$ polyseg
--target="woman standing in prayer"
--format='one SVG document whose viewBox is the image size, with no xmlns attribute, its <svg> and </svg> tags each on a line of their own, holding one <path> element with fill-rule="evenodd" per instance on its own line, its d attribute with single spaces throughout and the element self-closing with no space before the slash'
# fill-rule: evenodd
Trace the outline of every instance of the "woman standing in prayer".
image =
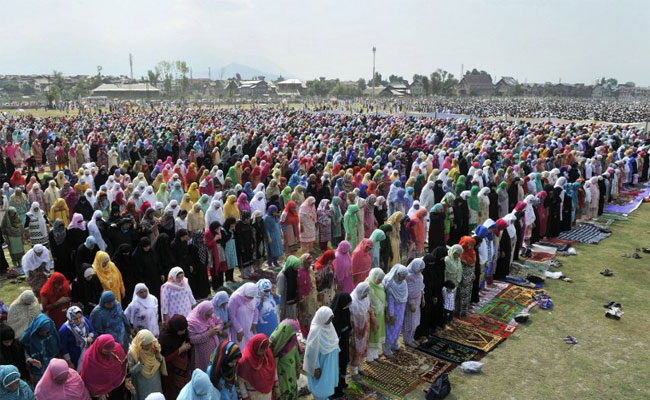
<svg viewBox="0 0 650 400">
<path fill-rule="evenodd" d="M 252 275 L 253 271 L 255 252 L 255 232 L 251 222 L 251 215 L 250 211 L 242 211 L 240 220 L 236 222 L 235 227 L 234 235 L 236 247 L 237 264 L 240 268 L 242 278 L 247 279 Z"/>
<path fill-rule="evenodd" d="M 163 323 L 168 322 L 170 318 L 177 314 L 187 317 L 196 303 L 187 279 L 184 275 L 182 268 L 178 267 L 174 267 L 169 271 L 168 280 L 161 288 L 161 311 Z"/>
<path fill-rule="evenodd" d="M 191 380 L 182 388 L 176 400 L 220 400 L 220 395 L 216 388 L 212 384 L 207 374 L 201 370 L 197 369 L 192 373 Z"/>
<path fill-rule="evenodd" d="M 339 346 L 340 350 L 339 357 L 339 381 L 334 394 L 334 398 L 339 398 L 344 395 L 343 390 L 348 386 L 345 379 L 347 372 L 347 368 L 349 361 L 350 339 L 350 335 L 352 331 L 350 312 L 349 308 L 352 301 L 351 296 L 345 292 L 338 292 L 333 299 L 331 307 L 333 311 L 334 318 L 332 322 L 339 338 Z"/>
<path fill-rule="evenodd" d="M 146 285 L 142 283 L 138 283 L 135 288 L 133 295 L 133 300 L 125 310 L 125 315 L 133 328 L 137 333 L 141 330 L 149 330 L 156 338 L 159 334 L 158 317 L 158 299 L 151 295 Z"/>
<path fill-rule="evenodd" d="M 386 235 L 384 231 L 380 229 L 375 229 L 370 235 L 369 239 L 372 240 L 373 244 L 371 255 L 371 264 L 370 269 L 379 267 L 380 265 L 381 243 L 385 241 Z"/>
<path fill-rule="evenodd" d="M 452 246 L 448 250 L 448 254 L 445 258 L 445 281 L 450 280 L 457 288 L 462 280 L 462 263 L 459 256 L 463 253 L 463 247 L 457 244 Z"/>
<path fill-rule="evenodd" d="M 149 394 L 163 391 L 162 390 L 161 376 L 167 376 L 167 370 L 165 360 L 161 353 L 161 347 L 153 333 L 146 329 L 139 331 L 133 340 L 129 348 L 128 356 L 128 367 L 132 383 L 135 388 L 135 392 L 132 396 L 132 400 L 145 400 Z"/>
<path fill-rule="evenodd" d="M 25 290 L 13 301 L 9 307 L 6 323 L 14 330 L 16 337 L 21 337 L 23 333 L 32 322 L 41 312 L 41 308 L 37 299 L 32 290 Z"/>
<path fill-rule="evenodd" d="M 335 389 L 339 382 L 339 374 L 338 355 L 340 351 L 339 346 L 339 338 L 332 323 L 334 317 L 333 312 L 329 307 L 323 306 L 316 313 L 312 322 L 306 344 L 303 368 L 308 376 L 308 386 L 310 391 L 316 400 L 327 399 L 334 394 Z"/>
<path fill-rule="evenodd" d="M 80 303 L 83 309 L 84 315 L 88 316 L 90 313 L 99 302 L 103 290 L 102 286 L 91 265 L 84 263 L 81 270 L 76 279 L 72 284 L 71 290 L 73 303 Z"/>
<path fill-rule="evenodd" d="M 328 246 L 328 242 L 332 240 L 332 220 L 333 212 L 329 204 L 329 199 L 322 199 L 319 204 L 317 209 L 318 225 L 318 230 L 319 246 L 322 251 L 326 251 Z"/>
<path fill-rule="evenodd" d="M 337 291 L 343 291 L 350 294 L 354 288 L 354 284 L 351 272 L 352 264 L 352 260 L 350 254 L 351 247 L 349 242 L 345 241 L 341 241 L 338 245 L 332 265 L 336 277 L 337 287 Z"/>
<path fill-rule="evenodd" d="M 268 257 L 268 265 L 276 267 L 278 266 L 277 262 L 278 258 L 282 256 L 283 252 L 282 237 L 282 233 L 277 216 L 277 207 L 274 205 L 270 205 L 266 212 L 266 214 L 263 219 L 264 232 L 264 236 L 266 244 Z"/>
<path fill-rule="evenodd" d="M 360 282 L 351 294 L 351 301 L 349 309 L 352 332 L 352 338 L 350 346 L 351 360 L 351 376 L 356 377 L 362 369 L 364 360 L 367 356 L 368 352 L 368 341 L 371 325 L 375 323 L 375 319 L 370 304 L 370 297 L 369 299 L 370 288 L 368 282 Z"/>
<path fill-rule="evenodd" d="M 42 378 L 36 386 L 34 391 L 35 399 L 40 400 L 90 400 L 90 396 L 86 387 L 78 372 L 68 365 L 64 360 L 56 358 L 51 361 Z"/>
<path fill-rule="evenodd" d="M 442 325 L 442 312 L 443 308 L 442 289 L 442 285 L 444 281 L 445 267 L 445 262 L 444 260 L 447 255 L 447 249 L 443 245 L 434 249 L 432 253 L 425 255 L 423 259 L 425 267 L 422 273 L 424 284 L 424 294 L 423 301 L 424 305 L 421 312 L 421 319 L 420 324 L 416 331 L 416 338 L 425 338 L 432 334 L 436 328 Z"/>
<path fill-rule="evenodd" d="M 351 270 L 352 278 L 355 285 L 365 280 L 366 279 L 371 268 L 372 258 L 372 253 L 374 246 L 374 242 L 370 239 L 363 239 L 358 245 L 353 252 L 351 258 L 352 265 Z"/>
<path fill-rule="evenodd" d="M 343 235 L 342 229 L 342 225 L 344 217 L 340 208 L 341 200 L 339 197 L 333 197 L 331 201 L 330 208 L 332 212 L 331 217 L 331 240 L 333 246 L 337 246 L 341 239 Z"/>
<path fill-rule="evenodd" d="M 383 352 L 388 357 L 392 357 L 392 351 L 399 351 L 399 346 L 398 339 L 403 326 L 406 304 L 408 300 L 408 286 L 405 280 L 408 274 L 408 269 L 404 266 L 400 264 L 396 264 L 384 278 L 383 283 L 385 288 L 387 308 L 386 309 L 386 341 L 383 345 Z"/>
<path fill-rule="evenodd" d="M 315 277 L 313 271 L 310 267 L 313 259 L 309 253 L 305 253 L 300 257 L 301 267 L 298 271 L 298 319 L 303 337 L 306 337 L 309 331 L 310 323 L 317 308 L 317 294 L 315 284 Z"/>
<path fill-rule="evenodd" d="M 226 340 L 229 336 L 228 332 L 231 325 L 230 319 L 227 306 L 228 306 L 229 296 L 226 291 L 218 291 L 212 299 L 211 302 L 213 306 L 216 318 L 219 318 L 223 325 L 220 341 Z"/>
<path fill-rule="evenodd" d="M 286 260 L 282 269 L 278 274 L 276 279 L 278 292 L 280 297 L 279 312 L 280 320 L 289 319 L 296 319 L 297 315 L 298 290 L 297 283 L 297 278 L 298 270 L 301 265 L 300 259 L 295 256 L 290 255 Z"/>
<path fill-rule="evenodd" d="M 44 314 L 39 314 L 23 333 L 21 339 L 21 343 L 24 348 L 27 357 L 26 361 L 33 376 L 35 383 L 39 381 L 53 358 L 59 355 L 60 349 L 60 343 L 56 328 L 53 321 L 49 317 Z"/>
<path fill-rule="evenodd" d="M 87 351 L 82 361 L 82 367 L 81 376 L 90 395 L 96 398 L 104 398 L 110 400 L 120 400 L 125 398 L 125 386 L 130 386 L 130 379 L 126 378 L 127 358 L 123 348 L 116 342 L 112 336 L 107 333 L 98 337 Z"/>
<path fill-rule="evenodd" d="M 226 219 L 222 228 L 221 229 L 221 236 L 220 243 L 221 247 L 219 250 L 223 249 L 223 251 L 219 251 L 219 257 L 223 256 L 224 260 L 221 261 L 221 269 L 225 271 L 226 281 L 233 281 L 234 270 L 239 264 L 237 253 L 236 242 L 235 238 L 236 220 L 231 217 Z"/>
<path fill-rule="evenodd" d="M 261 279 L 257 282 L 258 292 L 258 303 L 257 307 L 259 315 L 259 319 L 257 325 L 257 333 L 263 333 L 269 338 L 278 325 L 279 321 L 276 311 L 276 306 L 280 299 L 274 291 L 272 283 L 267 279 Z"/>
<path fill-rule="evenodd" d="M 47 219 L 44 211 L 41 210 L 38 202 L 33 202 L 29 211 L 26 213 L 25 228 L 29 228 L 28 229 L 31 246 L 40 245 L 46 246 L 49 242 L 47 226 Z"/>
<path fill-rule="evenodd" d="M 219 345 L 220 339 L 220 333 L 223 325 L 219 319 L 215 316 L 212 304 L 208 301 L 203 301 L 195 308 L 190 312 L 187 318 L 189 338 L 192 345 L 191 360 L 191 370 L 198 368 L 204 370 L 208 367 L 210 357 L 215 348 Z"/>
<path fill-rule="evenodd" d="M 253 335 L 259 317 L 259 313 L 257 309 L 257 302 L 258 288 L 256 284 L 248 282 L 243 285 L 234 292 L 229 300 L 228 307 L 229 316 L 231 321 L 230 334 L 230 339 L 240 346 L 245 348 L 247 342 Z"/>
<path fill-rule="evenodd" d="M 222 400 L 238 400 L 237 390 L 236 371 L 238 362 L 242 355 L 238 345 L 233 342 L 225 340 L 219 346 L 213 353 L 210 359 L 210 364 L 206 371 L 213 385 L 219 392 Z"/>
<path fill-rule="evenodd" d="M 403 334 L 404 343 L 408 346 L 415 347 L 419 345 L 415 340 L 415 336 L 416 330 L 420 324 L 421 314 L 421 309 L 424 305 L 424 284 L 422 272 L 425 268 L 425 264 L 422 258 L 415 258 L 408 266 L 408 273 L 406 280 L 408 291 L 408 302 L 404 319 Z"/>
<path fill-rule="evenodd" d="M 386 223 L 392 226 L 393 230 L 389 234 L 390 242 L 392 249 L 392 258 L 388 264 L 390 267 L 401 262 L 401 241 L 400 236 L 401 228 L 401 224 L 404 214 L 400 211 L 399 211 L 392 214 L 388 219 Z"/>
<path fill-rule="evenodd" d="M 53 320 L 57 328 L 57 329 L 63 325 L 66 320 L 66 311 L 70 305 L 70 286 L 66 278 L 60 273 L 54 272 L 47 281 L 40 291 L 40 298 L 43 311 Z"/>
<path fill-rule="evenodd" d="M 81 371 L 81 361 L 85 352 L 92 344 L 95 333 L 94 329 L 88 319 L 84 317 L 80 308 L 76 306 L 72 306 L 67 311 L 67 322 L 61 326 L 58 332 L 61 344 L 61 352 L 63 357 L 71 368 Z"/>
<path fill-rule="evenodd" d="M 63 274 L 70 279 L 74 279 L 75 273 L 74 264 L 70 263 L 71 253 L 71 249 L 69 241 L 66 240 L 66 231 L 64 223 L 60 218 L 54 221 L 52 230 L 48 233 L 49 241 L 49 246 L 54 263 L 54 270 Z"/>
<path fill-rule="evenodd" d="M 426 222 L 425 220 L 428 215 L 428 211 L 422 208 L 420 208 L 413 216 L 410 221 L 412 225 L 411 235 L 412 245 L 412 252 L 409 257 L 410 260 L 416 257 L 422 257 L 425 252 L 426 226 Z"/>
<path fill-rule="evenodd" d="M 276 362 L 280 393 L 279 400 L 289 400 L 296 399 L 298 394 L 298 378 L 300 375 L 300 367 L 302 350 L 296 336 L 300 328 L 296 320 L 284 320 L 269 337 L 270 347 Z"/>
<path fill-rule="evenodd" d="M 99 303 L 91 313 L 90 318 L 91 323 L 97 334 L 97 335 L 110 334 L 123 348 L 127 348 L 127 342 L 128 340 L 127 333 L 133 333 L 130 325 L 124 314 L 120 305 L 116 300 L 114 293 L 110 291 L 105 291 L 101 297 Z"/>
<path fill-rule="evenodd" d="M 21 260 L 24 254 L 23 231 L 23 227 L 20 216 L 15 207 L 9 207 L 4 215 L 2 219 L 1 229 L 7 243 L 8 249 L 14 268 L 19 268 L 21 264 Z"/>
<path fill-rule="evenodd" d="M 313 265 L 315 281 L 315 285 L 317 293 L 317 301 L 319 305 L 330 304 L 335 294 L 335 282 L 333 268 L 333 262 L 335 258 L 335 252 L 332 250 L 327 250 L 321 255 Z"/>
<path fill-rule="evenodd" d="M 163 392 L 166 398 L 175 399 L 181 390 L 190 381 L 190 354 L 191 346 L 187 329 L 188 325 L 185 317 L 181 315 L 174 315 L 163 327 L 159 340 L 161 348 L 161 354 L 165 359 L 165 363 L 167 370 L 167 376 L 162 377 Z"/>
<path fill-rule="evenodd" d="M 358 205 L 352 203 L 347 209 L 344 216 L 343 221 L 343 225 L 345 233 L 345 239 L 350 243 L 351 247 L 356 248 L 362 238 L 358 234 L 358 229 L 359 219 L 357 215 L 360 210 Z"/>
<path fill-rule="evenodd" d="M 462 279 L 460 284 L 458 297 L 459 301 L 459 305 L 460 317 L 463 318 L 467 315 L 471 303 L 473 283 L 475 279 L 474 271 L 476 262 L 476 253 L 474 249 L 476 245 L 475 239 L 470 236 L 463 236 L 458 244 L 463 247 L 463 253 L 459 256 L 462 264 Z"/>
<path fill-rule="evenodd" d="M 263 334 L 255 334 L 248 342 L 242 353 L 242 357 L 237 364 L 237 372 L 241 396 L 245 399 L 256 400 L 265 400 L 278 399 L 281 395 L 279 387 L 278 375 L 276 369 L 276 363 L 270 345 L 269 339 Z"/>
<path fill-rule="evenodd" d="M 124 297 L 125 289 L 121 274 L 115 265 L 110 259 L 109 255 L 105 252 L 99 251 L 95 256 L 93 267 L 95 273 L 99 279 L 105 291 L 111 291 L 116 298 L 120 301 Z"/>
<path fill-rule="evenodd" d="M 312 249 L 313 245 L 316 240 L 316 224 L 318 219 L 315 204 L 316 200 L 312 195 L 304 201 L 300 207 L 299 218 L 300 239 L 301 247 L 304 252 L 308 252 Z"/>
<path fill-rule="evenodd" d="M 48 279 L 47 271 L 52 270 L 52 261 L 50 257 L 49 252 L 43 245 L 37 244 L 24 255 L 22 259 L 22 266 L 27 282 L 36 296 L 40 297 L 40 292 Z"/>
<path fill-rule="evenodd" d="M 385 313 L 387 305 L 386 295 L 383 281 L 385 274 L 379 267 L 371 270 L 369 276 L 366 280 L 370 288 L 369 295 L 373 315 L 376 323 L 371 324 L 368 340 L 368 351 L 366 360 L 371 363 L 379 358 L 379 352 L 386 340 L 386 317 Z"/>
<path fill-rule="evenodd" d="M 298 240 L 299 236 L 299 216 L 297 210 L 297 205 L 295 201 L 291 200 L 286 204 L 285 208 L 280 217 L 280 224 L 282 228 L 283 234 L 284 251 L 293 254 L 298 250 L 299 246 Z"/>
<path fill-rule="evenodd" d="M 10 400 L 34 400 L 34 395 L 30 386 L 22 379 L 17 367 L 13 365 L 0 365 L 0 398 Z"/>
<path fill-rule="evenodd" d="M 25 352 L 23 347 L 19 340 L 17 340 L 14 330 L 9 326 L 4 324 L 0 324 L 0 365 L 12 365 L 18 368 L 21 377 L 25 380 L 29 380 L 28 366 L 26 360 Z"/>
</svg>

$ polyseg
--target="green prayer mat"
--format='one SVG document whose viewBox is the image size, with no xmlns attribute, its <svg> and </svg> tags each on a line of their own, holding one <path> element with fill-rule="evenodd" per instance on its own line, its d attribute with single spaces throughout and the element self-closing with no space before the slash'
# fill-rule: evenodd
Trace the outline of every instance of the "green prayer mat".
<svg viewBox="0 0 650 400">
<path fill-rule="evenodd" d="M 522 305 L 513 301 L 512 301 L 495 297 L 478 311 L 478 313 L 503 322 L 509 322 L 520 312 L 526 308 Z"/>
</svg>

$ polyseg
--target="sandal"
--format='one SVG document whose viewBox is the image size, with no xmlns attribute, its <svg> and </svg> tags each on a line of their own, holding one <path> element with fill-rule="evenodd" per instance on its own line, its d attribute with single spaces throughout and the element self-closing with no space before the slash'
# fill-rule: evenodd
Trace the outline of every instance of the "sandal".
<svg viewBox="0 0 650 400">
<path fill-rule="evenodd" d="M 631 258 L 636 259 L 640 259 L 642 258 L 638 253 L 634 253 L 631 257 Z"/>
<path fill-rule="evenodd" d="M 606 268 L 602 271 L 599 273 L 604 276 L 609 277 L 613 276 L 614 272 Z"/>
<path fill-rule="evenodd" d="M 563 281 L 568 283 L 572 283 L 573 282 L 572 279 L 564 276 L 565 277 L 559 278 Z"/>
</svg>

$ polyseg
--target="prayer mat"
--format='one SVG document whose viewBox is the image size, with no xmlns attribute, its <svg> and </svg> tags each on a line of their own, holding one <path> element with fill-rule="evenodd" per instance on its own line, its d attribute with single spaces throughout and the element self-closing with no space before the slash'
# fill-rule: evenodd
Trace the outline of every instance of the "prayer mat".
<svg viewBox="0 0 650 400">
<path fill-rule="evenodd" d="M 470 347 L 486 352 L 490 351 L 504 339 L 502 337 L 486 332 L 467 324 L 461 323 L 452 323 L 448 326 L 452 329 L 445 329 L 438 335 L 442 338 Z"/>
<path fill-rule="evenodd" d="M 524 307 L 528 307 L 534 303 L 533 295 L 535 294 L 535 290 L 530 289 L 519 286 L 512 285 L 504 290 L 495 296 L 498 298 L 508 300 L 515 302 L 524 306 Z"/>
<path fill-rule="evenodd" d="M 550 261 L 542 263 L 529 260 L 521 260 L 519 262 L 515 261 L 512 262 L 510 267 L 509 276 L 524 278 L 530 275 L 534 275 L 545 279 L 545 273 L 550 267 Z"/>
<path fill-rule="evenodd" d="M 504 339 L 508 337 L 517 330 L 517 326 L 515 325 L 508 324 L 480 314 L 470 314 L 463 318 L 454 320 L 454 323 L 461 323 L 468 324 L 483 331 L 499 336 Z"/>
<path fill-rule="evenodd" d="M 596 220 L 603 221 L 629 221 L 629 217 L 627 215 L 623 214 L 612 213 L 608 212 L 604 212 L 601 216 L 597 217 Z"/>
<path fill-rule="evenodd" d="M 278 273 L 268 269 L 255 269 L 247 279 L 255 282 L 261 279 L 269 279 L 272 283 L 276 284 L 277 275 Z"/>
<path fill-rule="evenodd" d="M 391 363 L 381 361 L 371 364 L 365 362 L 363 368 L 362 381 L 380 391 L 401 398 L 405 396 L 423 383 L 418 374 L 412 374 L 404 373 L 401 369 L 397 368 Z"/>
<path fill-rule="evenodd" d="M 488 287 L 484 290 L 480 292 L 479 302 L 470 304 L 470 312 L 474 313 L 478 311 L 482 307 L 490 301 L 500 292 L 504 289 L 508 287 L 509 284 L 504 282 L 494 281 L 492 285 Z"/>
<path fill-rule="evenodd" d="M 392 364 L 398 369 L 402 369 L 403 373 L 419 375 L 424 380 L 429 383 L 433 383 L 441 374 L 454 365 L 451 363 L 423 353 L 408 347 L 402 347 L 400 351 L 394 353 L 393 357 L 382 359 L 381 362 Z"/>
<path fill-rule="evenodd" d="M 434 336 L 418 347 L 418 350 L 422 351 L 435 357 L 443 359 L 457 364 L 474 359 L 478 355 L 479 351 L 476 349 L 448 340 L 435 336 Z"/>
<path fill-rule="evenodd" d="M 597 244 L 601 241 L 611 236 L 611 232 L 605 232 L 600 228 L 594 225 L 590 224 L 580 224 L 569 231 L 562 232 L 559 236 L 560 238 L 565 239 L 574 240 L 581 243 L 593 244 Z"/>
<path fill-rule="evenodd" d="M 522 305 L 512 301 L 496 297 L 478 311 L 480 314 L 485 315 L 491 318 L 504 322 L 509 322 L 520 312 L 526 308 Z"/>
<path fill-rule="evenodd" d="M 548 253 L 546 252 L 536 251 L 532 251 L 532 253 L 531 257 L 525 258 L 526 260 L 538 262 L 544 262 L 552 260 L 555 256 L 555 254 Z"/>
<path fill-rule="evenodd" d="M 570 240 L 558 238 L 549 238 L 547 237 L 540 241 L 539 244 L 544 245 L 556 245 L 552 247 L 557 247 L 557 245 L 566 245 L 572 246 L 576 244 L 577 242 L 573 240 Z"/>
<path fill-rule="evenodd" d="M 348 382 L 348 387 L 343 390 L 346 399 L 355 400 L 391 400 L 393 397 L 381 393 L 369 386 L 363 382 L 351 381 Z"/>
</svg>

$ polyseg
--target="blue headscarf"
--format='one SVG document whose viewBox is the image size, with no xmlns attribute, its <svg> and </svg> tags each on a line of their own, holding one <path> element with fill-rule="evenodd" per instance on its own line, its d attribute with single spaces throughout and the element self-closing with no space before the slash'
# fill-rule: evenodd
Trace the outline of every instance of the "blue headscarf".
<svg viewBox="0 0 650 400">
<path fill-rule="evenodd" d="M 288 182 L 288 186 L 289 186 L 293 189 L 300 184 L 300 177 L 295 173 L 293 174 L 292 174 Z"/>
<path fill-rule="evenodd" d="M 46 314 L 38 314 L 36 317 L 23 333 L 21 340 L 26 352 L 33 358 L 42 362 L 42 368 L 37 370 L 31 365 L 32 370 L 36 370 L 39 377 L 44 373 L 51 359 L 55 358 L 59 354 L 60 348 L 59 338 L 55 324 Z M 48 334 L 44 337 L 38 333 L 43 330 L 47 330 Z"/>
<path fill-rule="evenodd" d="M 5 400 L 34 400 L 34 395 L 32 390 L 27 383 L 20 379 L 20 374 L 18 368 L 13 365 L 0 365 L 0 399 Z M 19 381 L 19 388 L 11 393 L 6 387 L 16 381 Z"/>
<path fill-rule="evenodd" d="M 211 301 L 214 309 L 214 313 L 221 321 L 223 323 L 229 322 L 229 316 L 227 307 L 222 308 L 221 306 L 229 301 L 229 296 L 227 292 L 223 291 L 219 291 L 214 296 Z"/>
<path fill-rule="evenodd" d="M 197 368 L 192 374 L 191 381 L 186 384 L 180 392 L 176 400 L 220 400 L 220 394 L 212 384 L 208 375 L 203 371 Z"/>
<path fill-rule="evenodd" d="M 121 307 L 120 303 L 116 301 L 116 295 L 111 291 L 104 291 L 101 296 L 98 304 L 91 313 L 90 318 L 92 324 L 98 335 L 105 334 L 111 334 L 116 342 L 120 343 L 127 350 L 126 335 L 126 328 L 130 325 L 125 316 Z M 105 305 L 115 301 L 113 308 L 106 308 Z"/>
</svg>

